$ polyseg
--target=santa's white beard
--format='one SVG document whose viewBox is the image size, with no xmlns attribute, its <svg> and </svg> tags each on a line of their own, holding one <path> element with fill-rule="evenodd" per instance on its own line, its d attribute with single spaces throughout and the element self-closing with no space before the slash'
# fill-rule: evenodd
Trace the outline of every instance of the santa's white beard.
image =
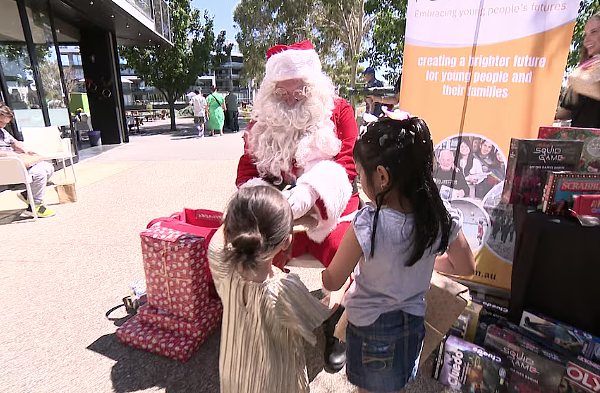
<svg viewBox="0 0 600 393">
<path fill-rule="evenodd" d="M 291 106 L 275 97 L 270 88 L 264 87 L 259 91 L 253 111 L 252 117 L 255 122 L 248 134 L 249 151 L 255 159 L 255 163 L 260 176 L 274 178 L 277 183 L 282 182 L 282 174 L 290 178 L 294 178 L 293 170 L 294 160 L 297 167 L 304 171 L 309 170 L 316 162 L 326 159 L 330 159 L 339 153 L 341 146 L 341 142 L 335 134 L 334 127 L 331 117 L 334 106 L 333 95 L 313 89 L 309 97 Z"/>
</svg>

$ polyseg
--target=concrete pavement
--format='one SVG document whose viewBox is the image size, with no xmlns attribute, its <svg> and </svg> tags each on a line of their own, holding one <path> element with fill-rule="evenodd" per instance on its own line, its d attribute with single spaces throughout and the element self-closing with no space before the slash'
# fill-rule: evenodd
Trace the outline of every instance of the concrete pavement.
<svg viewBox="0 0 600 393">
<path fill-rule="evenodd" d="M 76 203 L 51 206 L 58 214 L 51 218 L 8 223 L 24 205 L 11 191 L 0 194 L 0 238 L 2 242 L 0 257 L 0 301 L 3 311 L 0 315 L 0 390 L 7 392 L 166 392 L 171 393 L 218 392 L 218 359 L 219 333 L 215 333 L 186 364 L 120 345 L 114 334 L 116 328 L 125 321 L 123 308 L 115 312 L 111 321 L 104 315 L 128 293 L 128 284 L 144 276 L 140 248 L 139 233 L 151 219 L 168 215 L 185 207 L 222 210 L 233 191 L 237 161 L 243 150 L 241 133 L 198 139 L 191 138 L 196 133 L 187 120 L 183 122 L 190 132 L 132 136 L 130 143 L 113 148 L 98 156 L 84 160 L 76 165 L 78 178 Z M 307 355 L 312 392 L 353 392 L 343 373 L 331 375 L 322 371 L 322 341 L 316 348 L 307 347 Z M 429 377 L 429 364 L 408 391 L 441 391 L 440 385 Z M 312 291 L 319 288 L 319 272 L 315 269 L 294 269 Z M 47 193 L 49 201 L 57 201 L 50 188 Z M 60 182 L 60 173 L 53 177 Z"/>
</svg>

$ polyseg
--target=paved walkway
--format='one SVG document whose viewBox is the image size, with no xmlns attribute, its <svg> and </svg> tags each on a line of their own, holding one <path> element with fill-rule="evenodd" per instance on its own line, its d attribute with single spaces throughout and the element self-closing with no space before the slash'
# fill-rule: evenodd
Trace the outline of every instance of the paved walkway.
<svg viewBox="0 0 600 393">
<path fill-rule="evenodd" d="M 110 321 L 103 315 L 128 294 L 128 284 L 144 276 L 138 234 L 151 219 L 169 214 L 186 207 L 222 210 L 233 191 L 237 161 L 243 150 L 241 133 L 200 139 L 189 138 L 192 133 L 179 132 L 175 134 L 132 135 L 130 143 L 116 147 L 76 165 L 78 202 L 70 204 L 54 205 L 57 215 L 51 218 L 8 223 L 24 205 L 11 191 L 0 194 L 0 237 L 2 241 L 0 283 L 1 325 L 0 346 L 0 389 L 4 392 L 166 392 L 171 393 L 218 392 L 218 358 L 219 334 L 215 333 L 186 364 L 120 345 L 114 334 L 116 328 L 125 321 L 122 309 L 115 313 L 116 320 Z M 312 392 L 353 392 L 342 373 L 331 375 L 322 371 L 322 341 L 317 348 L 307 348 Z M 439 391 L 439 384 L 429 378 L 430 371 L 427 367 L 410 391 Z M 319 270 L 296 269 L 311 291 L 319 288 Z M 49 201 L 57 201 L 50 188 L 46 194 Z M 53 178 L 60 182 L 61 173 Z"/>
</svg>

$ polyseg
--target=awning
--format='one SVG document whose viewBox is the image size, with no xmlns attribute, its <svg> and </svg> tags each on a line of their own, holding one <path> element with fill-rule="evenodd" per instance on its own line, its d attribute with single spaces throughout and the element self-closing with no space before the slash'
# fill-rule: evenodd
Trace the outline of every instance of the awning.
<svg viewBox="0 0 600 393">
<path fill-rule="evenodd" d="M 134 83 L 131 80 L 126 77 L 122 76 L 121 77 L 121 82 L 124 83 L 130 83 L 128 84 Z M 84 78 L 77 80 L 80 82 L 84 82 L 86 81 L 85 78 Z"/>
</svg>

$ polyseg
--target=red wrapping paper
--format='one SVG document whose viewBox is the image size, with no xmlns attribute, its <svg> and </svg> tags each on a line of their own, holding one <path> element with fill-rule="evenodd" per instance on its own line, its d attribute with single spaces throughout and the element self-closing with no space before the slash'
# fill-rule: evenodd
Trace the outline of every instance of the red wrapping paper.
<svg viewBox="0 0 600 393">
<path fill-rule="evenodd" d="M 187 361 L 205 340 L 198 340 L 175 332 L 164 330 L 152 325 L 144 323 L 135 315 L 115 332 L 119 340 L 124 344 L 183 362 Z"/>
<path fill-rule="evenodd" d="M 141 241 L 147 290 L 148 302 L 151 306 L 171 313 L 179 317 L 191 320 L 195 320 L 201 317 L 201 311 L 210 303 L 210 284 L 212 280 L 208 266 L 204 239 L 175 230 L 162 227 L 158 223 L 141 233 Z"/>
<path fill-rule="evenodd" d="M 177 316 L 151 306 L 147 304 L 138 309 L 138 316 L 141 321 L 147 324 L 151 324 L 164 330 L 175 332 L 204 342 L 220 324 L 223 310 L 220 300 L 212 299 L 207 307 L 203 310 L 201 318 L 191 321 Z"/>
</svg>

